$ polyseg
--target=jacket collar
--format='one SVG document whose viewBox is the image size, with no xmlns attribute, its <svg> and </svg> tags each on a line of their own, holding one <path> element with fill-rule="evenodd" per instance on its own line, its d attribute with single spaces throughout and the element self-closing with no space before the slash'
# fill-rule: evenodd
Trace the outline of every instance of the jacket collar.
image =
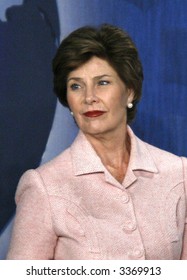
<svg viewBox="0 0 187 280">
<path fill-rule="evenodd" d="M 158 173 L 158 170 L 150 152 L 148 148 L 150 145 L 145 142 L 141 140 L 136 136 L 135 135 L 130 127 L 128 125 L 128 133 L 130 137 L 131 145 L 131 151 L 129 163 L 129 168 L 135 171 L 136 170 L 145 171 L 153 173 Z"/>
<path fill-rule="evenodd" d="M 77 136 L 70 148 L 73 164 L 74 174 L 76 175 L 91 174 L 89 173 L 104 172 L 106 173 L 106 169 L 102 163 L 99 157 L 96 153 L 94 149 L 85 136 L 80 130 Z M 127 171 L 126 177 L 129 177 L 130 181 L 134 181 L 137 177 L 132 172 L 137 170 L 151 172 L 157 174 L 158 170 L 147 146 L 148 144 L 142 141 L 137 137 L 134 134 L 129 125 L 127 131 L 130 137 L 131 145 L 131 151 L 129 163 Z"/>
<path fill-rule="evenodd" d="M 99 157 L 96 153 L 94 149 L 83 133 L 80 130 L 76 138 L 70 148 L 72 158 L 74 173 L 76 175 L 80 175 L 99 172 L 104 172 L 105 169 Z"/>
</svg>

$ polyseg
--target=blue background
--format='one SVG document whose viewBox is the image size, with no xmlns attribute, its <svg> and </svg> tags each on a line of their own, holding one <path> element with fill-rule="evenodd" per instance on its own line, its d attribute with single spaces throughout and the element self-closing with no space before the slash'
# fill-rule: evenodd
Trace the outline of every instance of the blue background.
<svg viewBox="0 0 187 280">
<path fill-rule="evenodd" d="M 179 155 L 187 156 L 187 131 L 186 127 L 187 115 L 186 107 L 187 103 L 187 0 L 56 0 L 45 1 L 41 0 L 5 0 L 0 3 L 0 106 L 0 232 L 0 259 L 4 259 L 11 230 L 11 221 L 15 210 L 14 197 L 17 184 L 22 173 L 29 168 L 34 168 L 50 159 L 63 150 L 72 142 L 77 132 L 75 125 L 67 109 L 61 107 L 57 101 L 53 93 L 51 62 L 60 40 L 70 32 L 83 25 L 96 25 L 107 22 L 123 28 L 130 34 L 137 46 L 143 64 L 145 80 L 143 86 L 143 96 L 139 105 L 136 119 L 132 126 L 136 134 L 144 140 L 161 148 Z"/>
</svg>

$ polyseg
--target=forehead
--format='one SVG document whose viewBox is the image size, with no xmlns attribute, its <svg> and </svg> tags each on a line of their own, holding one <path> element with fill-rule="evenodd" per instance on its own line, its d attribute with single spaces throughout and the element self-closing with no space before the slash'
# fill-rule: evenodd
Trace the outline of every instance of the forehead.
<svg viewBox="0 0 187 280">
<path fill-rule="evenodd" d="M 88 77 L 93 77 L 105 75 L 116 76 L 118 76 L 116 72 L 112 66 L 105 60 L 94 56 L 88 61 L 76 69 L 70 72 L 68 76 L 68 78 L 77 77 L 81 78 Z"/>
</svg>

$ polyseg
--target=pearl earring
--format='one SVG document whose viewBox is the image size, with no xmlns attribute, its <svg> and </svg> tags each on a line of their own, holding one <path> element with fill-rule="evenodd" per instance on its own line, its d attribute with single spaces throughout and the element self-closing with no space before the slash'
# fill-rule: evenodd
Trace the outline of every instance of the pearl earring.
<svg viewBox="0 0 187 280">
<path fill-rule="evenodd" d="M 133 103 L 128 103 L 127 107 L 130 109 L 133 107 Z"/>
<path fill-rule="evenodd" d="M 74 115 L 72 111 L 70 112 L 72 116 Z"/>
</svg>

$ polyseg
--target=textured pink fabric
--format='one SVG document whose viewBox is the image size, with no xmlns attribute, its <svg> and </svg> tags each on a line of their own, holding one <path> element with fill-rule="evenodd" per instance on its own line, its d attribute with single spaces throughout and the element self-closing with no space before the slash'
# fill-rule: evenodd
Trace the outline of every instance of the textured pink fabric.
<svg viewBox="0 0 187 280">
<path fill-rule="evenodd" d="M 128 127 L 128 132 L 131 139 L 131 154 L 127 172 L 122 184 L 115 180 L 106 169 L 85 136 L 80 132 L 71 147 L 50 162 L 34 170 L 27 171 L 20 180 L 16 195 L 17 211 L 8 259 L 131 259 L 187 259 L 187 201 L 185 193 L 185 185 L 187 189 L 187 159 L 178 157 L 154 147 L 138 139 Z"/>
</svg>

